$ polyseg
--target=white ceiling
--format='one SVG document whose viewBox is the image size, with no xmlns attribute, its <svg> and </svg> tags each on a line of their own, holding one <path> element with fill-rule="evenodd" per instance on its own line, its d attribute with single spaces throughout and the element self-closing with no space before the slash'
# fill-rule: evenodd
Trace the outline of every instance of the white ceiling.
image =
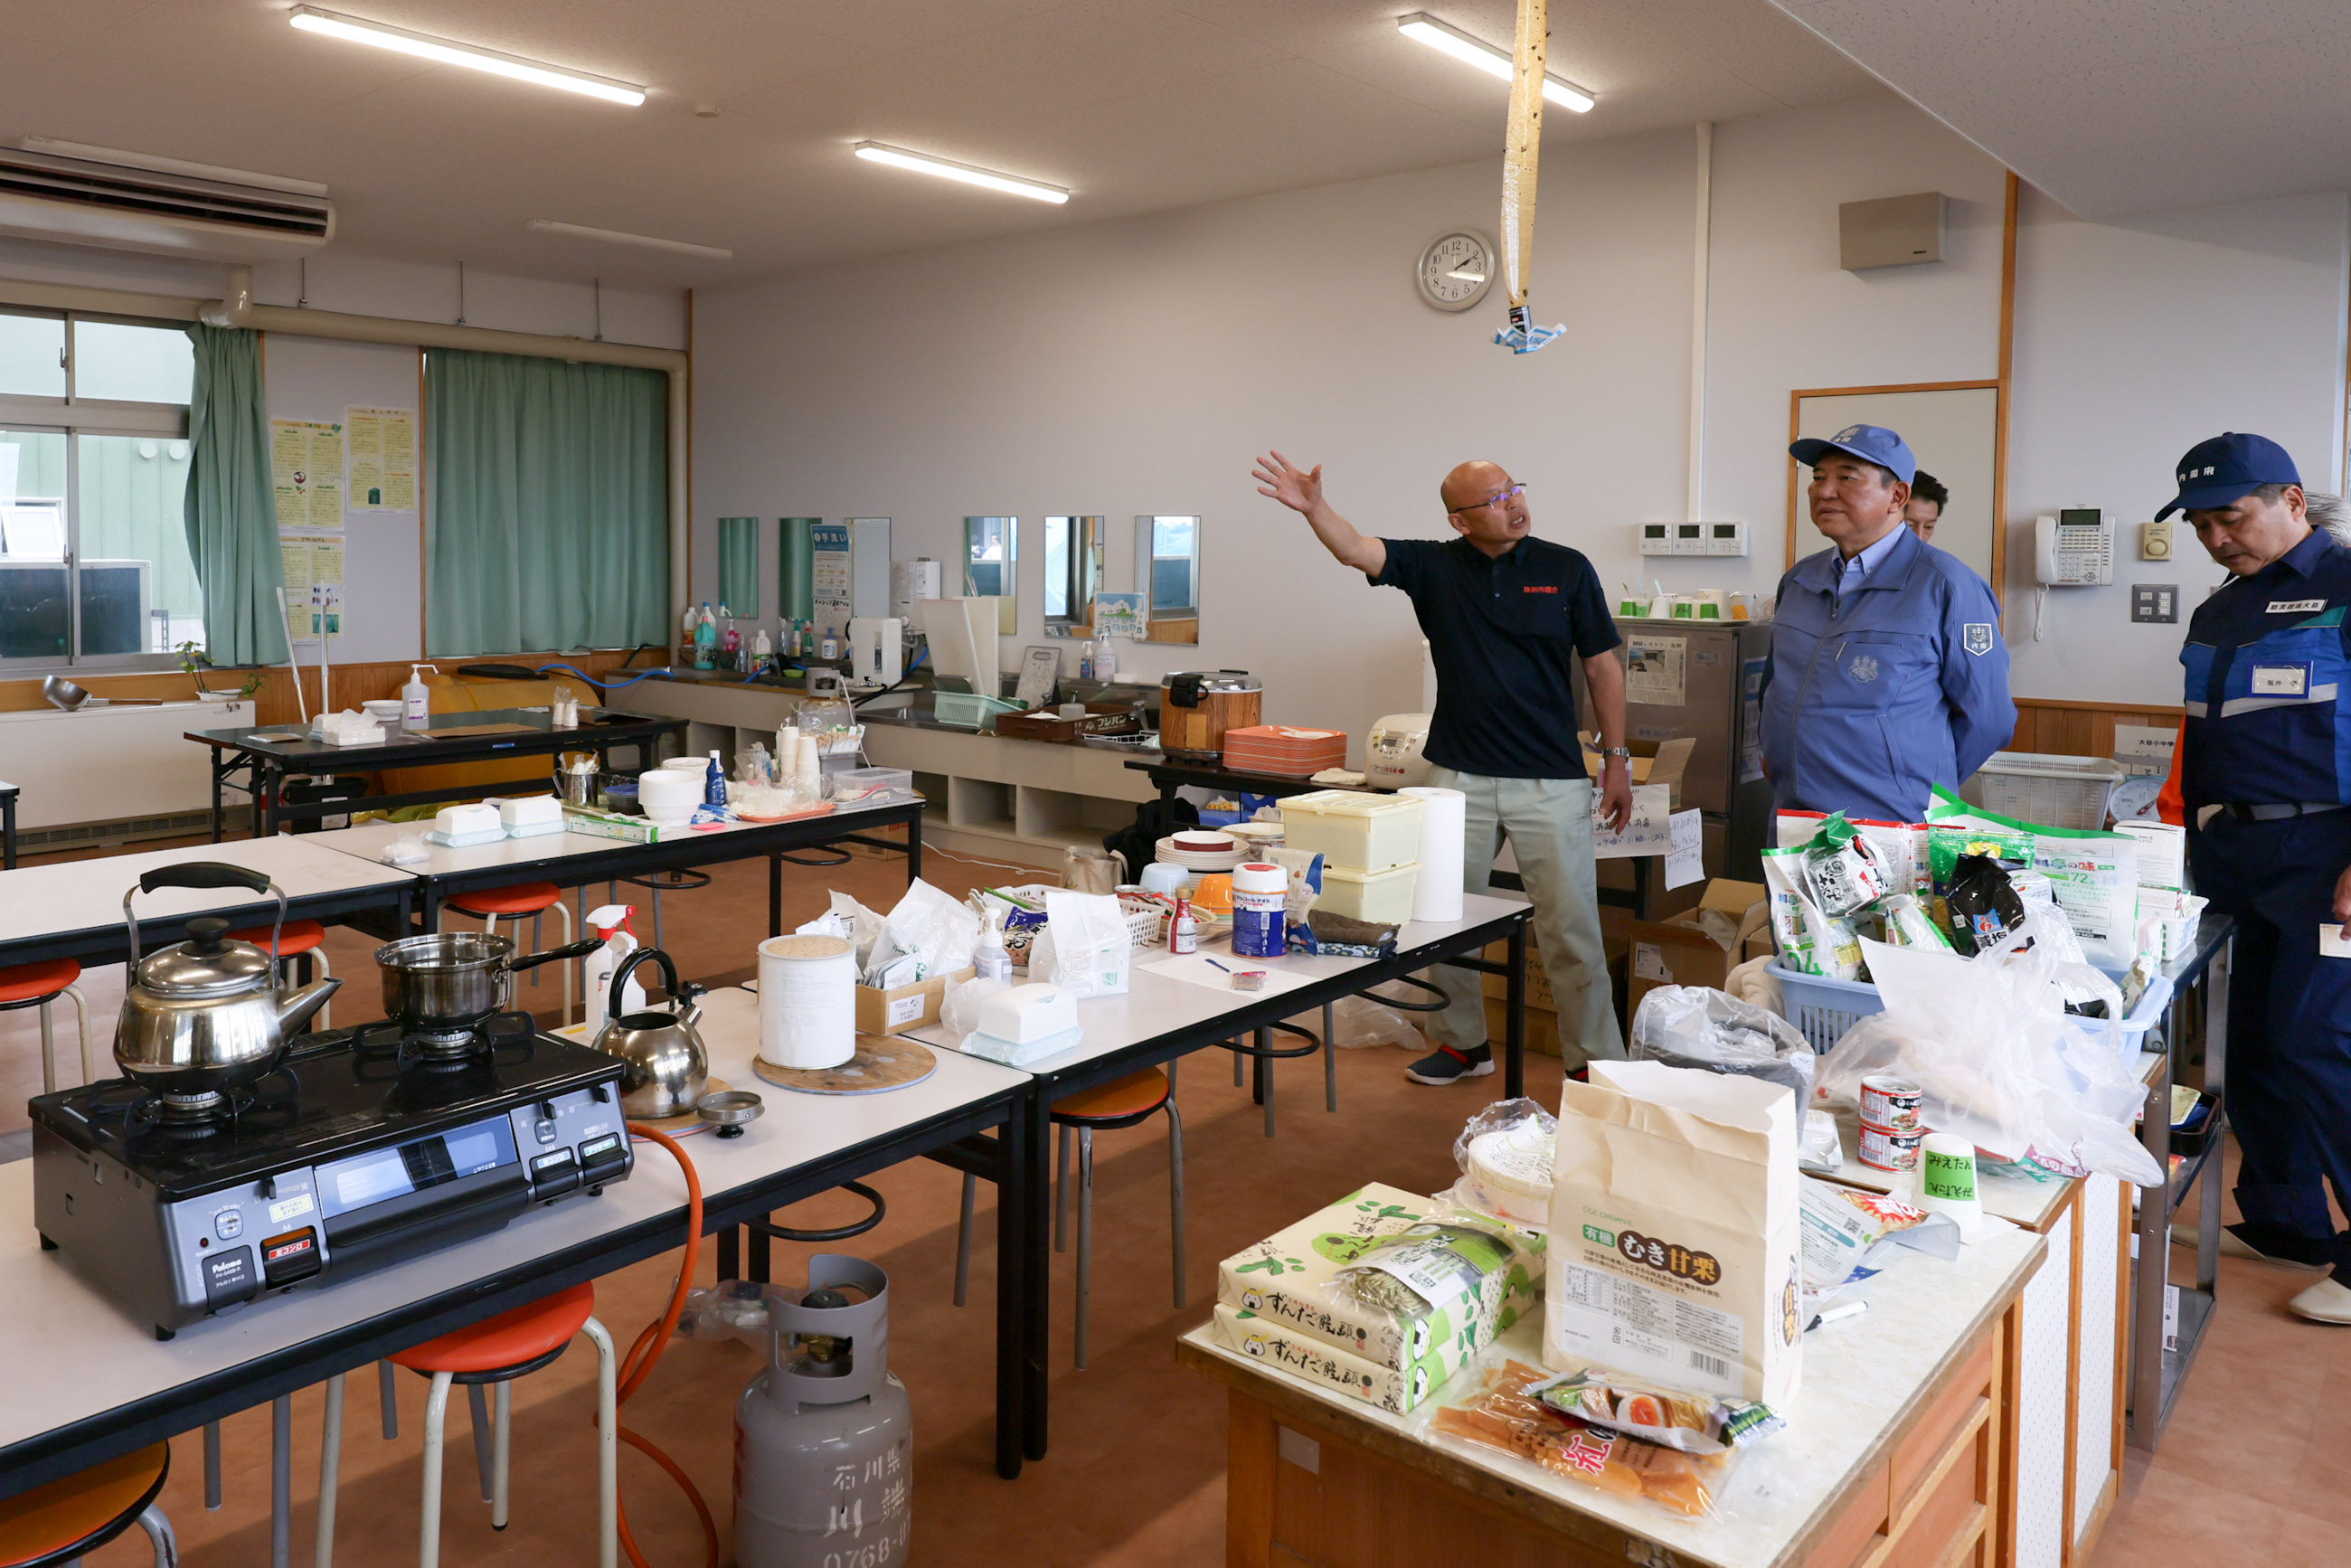
<svg viewBox="0 0 2351 1568">
<path fill-rule="evenodd" d="M 2343 0 L 1774 0 L 1777 5 L 2048 194 L 2090 218 L 2351 187 L 2351 6 Z"/>
<path fill-rule="evenodd" d="M 644 85 L 649 101 L 632 110 L 297 32 L 284 17 L 291 0 L 0 0 L 9 43 L 0 136 L 41 135 L 328 183 L 340 212 L 339 244 L 381 254 L 462 259 L 529 276 L 599 276 L 641 286 L 721 286 L 807 265 L 1476 159 L 1499 152 L 1507 87 L 1398 36 L 1393 18 L 1417 8 L 1509 47 L 1511 0 L 338 0 L 328 8 Z M 1552 0 L 1552 69 L 1598 93 L 1591 115 L 1550 114 L 1547 142 L 1558 143 L 1851 98 L 1881 89 L 1867 74 L 1763 0 Z M 848 151 L 861 138 L 891 142 L 1071 187 L 1075 198 L 1058 209 L 860 162 Z M 733 248 L 728 264 L 525 232 L 535 216 Z"/>
</svg>

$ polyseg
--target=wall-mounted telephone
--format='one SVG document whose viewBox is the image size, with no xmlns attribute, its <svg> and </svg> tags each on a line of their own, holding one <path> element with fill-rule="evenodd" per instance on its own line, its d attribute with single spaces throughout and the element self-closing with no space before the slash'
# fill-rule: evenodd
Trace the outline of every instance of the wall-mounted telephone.
<svg viewBox="0 0 2351 1568">
<path fill-rule="evenodd" d="M 2035 581 L 2043 586 L 2111 585 L 2114 567 L 2114 524 L 2096 507 L 2065 507 L 2053 517 L 2043 516 L 2035 519 Z"/>
</svg>

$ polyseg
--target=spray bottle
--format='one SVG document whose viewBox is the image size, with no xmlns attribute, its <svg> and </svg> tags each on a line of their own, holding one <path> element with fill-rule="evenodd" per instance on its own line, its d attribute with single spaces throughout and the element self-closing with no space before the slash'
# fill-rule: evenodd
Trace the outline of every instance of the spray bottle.
<svg viewBox="0 0 2351 1568">
<path fill-rule="evenodd" d="M 591 910 L 585 918 L 592 935 L 602 939 L 606 945 L 583 959 L 584 993 L 586 1003 L 586 1038 L 592 1040 L 608 1018 L 611 977 L 626 956 L 640 946 L 629 925 L 634 906 L 612 904 Z M 646 1010 L 646 1000 L 643 986 L 632 977 L 623 985 L 622 1011 L 625 1014 Z"/>
<path fill-rule="evenodd" d="M 1011 982 L 1012 961 L 1002 936 L 1002 922 L 1006 911 L 1002 904 L 989 901 L 986 928 L 975 946 L 973 959 L 976 980 L 993 980 L 1007 984 Z"/>
<path fill-rule="evenodd" d="M 722 601 L 719 612 L 725 626 L 719 639 L 719 647 L 723 655 L 719 662 L 719 667 L 730 670 L 739 669 L 742 639 L 730 611 Z"/>
<path fill-rule="evenodd" d="M 401 688 L 402 704 L 402 728 L 406 729 L 422 729 L 427 727 L 429 721 L 429 689 L 422 680 L 421 670 L 438 667 L 429 664 L 412 664 L 412 678 Z"/>
</svg>

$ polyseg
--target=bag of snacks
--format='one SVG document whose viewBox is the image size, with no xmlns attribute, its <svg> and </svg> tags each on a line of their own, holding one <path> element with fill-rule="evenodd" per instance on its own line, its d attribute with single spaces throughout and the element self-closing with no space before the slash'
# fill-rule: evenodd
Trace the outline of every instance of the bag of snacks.
<svg viewBox="0 0 2351 1568">
<path fill-rule="evenodd" d="M 1719 1497 L 1742 1453 L 1740 1448 L 1717 1446 L 1713 1452 L 1691 1452 L 1572 1416 L 1531 1392 L 1562 1385 L 1535 1368 L 1512 1361 L 1489 1370 L 1481 1390 L 1458 1405 L 1438 1407 L 1429 1420 L 1432 1430 L 1518 1456 L 1560 1476 L 1619 1498 L 1645 1498 L 1677 1513 L 1700 1518 L 1717 1512 Z"/>
</svg>

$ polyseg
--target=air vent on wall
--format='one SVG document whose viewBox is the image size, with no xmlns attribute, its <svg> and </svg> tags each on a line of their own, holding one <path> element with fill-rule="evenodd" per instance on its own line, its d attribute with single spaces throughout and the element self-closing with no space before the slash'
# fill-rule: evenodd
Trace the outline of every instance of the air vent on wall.
<svg viewBox="0 0 2351 1568">
<path fill-rule="evenodd" d="M 0 148 L 0 234 L 110 248 L 246 262 L 263 262 L 307 256 L 325 246 L 334 233 L 335 213 L 322 188 L 290 190 L 20 148 Z"/>
</svg>

